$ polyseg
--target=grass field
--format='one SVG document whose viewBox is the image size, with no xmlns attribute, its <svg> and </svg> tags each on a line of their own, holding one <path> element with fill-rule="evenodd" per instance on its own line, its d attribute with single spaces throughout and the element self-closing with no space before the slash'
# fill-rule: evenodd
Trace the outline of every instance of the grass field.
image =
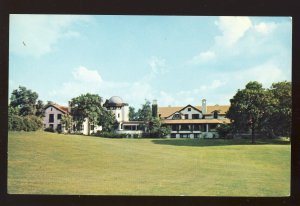
<svg viewBox="0 0 300 206">
<path fill-rule="evenodd" d="M 255 145 L 251 145 L 249 140 L 169 139 L 112 139 L 74 135 L 69 135 L 40 132 L 9 132 L 8 139 L 8 194 L 56 194 L 123 195 L 171 195 L 220 196 L 289 196 L 290 178 L 290 145 L 283 141 L 277 141 L 259 142 Z"/>
</svg>

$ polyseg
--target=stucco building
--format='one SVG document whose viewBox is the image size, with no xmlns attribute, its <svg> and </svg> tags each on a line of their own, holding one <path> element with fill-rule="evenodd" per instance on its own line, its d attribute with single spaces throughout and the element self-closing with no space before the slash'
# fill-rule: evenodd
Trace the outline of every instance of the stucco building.
<svg viewBox="0 0 300 206">
<path fill-rule="evenodd" d="M 218 138 L 218 135 L 216 131 L 216 127 L 221 124 L 226 124 L 230 123 L 229 119 L 225 118 L 225 115 L 229 108 L 229 105 L 221 105 L 207 106 L 204 98 L 201 106 L 195 106 L 189 105 L 181 107 L 158 107 L 158 116 L 162 119 L 162 123 L 166 126 L 169 126 L 171 129 L 171 134 L 167 137 L 176 138 Z"/>
</svg>

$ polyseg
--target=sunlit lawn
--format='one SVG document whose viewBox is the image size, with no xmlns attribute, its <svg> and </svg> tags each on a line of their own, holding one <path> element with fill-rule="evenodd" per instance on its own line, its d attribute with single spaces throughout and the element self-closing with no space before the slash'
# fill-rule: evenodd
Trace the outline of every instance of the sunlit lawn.
<svg viewBox="0 0 300 206">
<path fill-rule="evenodd" d="M 10 132 L 8 139 L 8 193 L 13 194 L 75 194 L 120 195 L 175 195 L 218 196 L 289 196 L 290 178 L 290 145 L 283 141 L 260 141 L 255 145 L 251 145 L 249 140 L 169 139 L 113 139 L 74 135 L 69 135 L 41 132 Z"/>
</svg>

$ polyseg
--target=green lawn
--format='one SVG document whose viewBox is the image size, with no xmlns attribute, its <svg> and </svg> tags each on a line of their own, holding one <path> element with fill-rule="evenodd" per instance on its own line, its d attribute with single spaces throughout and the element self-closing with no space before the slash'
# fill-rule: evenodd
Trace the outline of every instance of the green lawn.
<svg viewBox="0 0 300 206">
<path fill-rule="evenodd" d="M 42 132 L 9 132 L 8 139 L 8 193 L 13 194 L 53 194 L 142 195 L 177 195 L 214 196 L 288 196 L 290 184 L 290 145 L 283 141 L 259 142 L 255 145 L 251 145 L 249 140 L 167 139 L 110 139 L 106 138 L 58 134 Z"/>
</svg>

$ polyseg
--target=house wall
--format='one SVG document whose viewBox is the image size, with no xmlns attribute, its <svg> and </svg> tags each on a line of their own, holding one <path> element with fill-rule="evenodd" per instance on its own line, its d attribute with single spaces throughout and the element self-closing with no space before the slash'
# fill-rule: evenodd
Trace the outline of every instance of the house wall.
<svg viewBox="0 0 300 206">
<path fill-rule="evenodd" d="M 49 106 L 45 111 L 45 117 L 43 118 L 44 128 L 46 128 L 50 127 L 51 124 L 53 125 L 53 129 L 56 130 L 59 123 L 60 124 L 61 124 L 60 120 L 57 118 L 58 114 L 59 114 L 63 115 L 64 113 L 52 106 Z M 52 114 L 54 115 L 54 119 L 53 123 L 51 123 L 49 121 L 49 115 Z"/>
</svg>

